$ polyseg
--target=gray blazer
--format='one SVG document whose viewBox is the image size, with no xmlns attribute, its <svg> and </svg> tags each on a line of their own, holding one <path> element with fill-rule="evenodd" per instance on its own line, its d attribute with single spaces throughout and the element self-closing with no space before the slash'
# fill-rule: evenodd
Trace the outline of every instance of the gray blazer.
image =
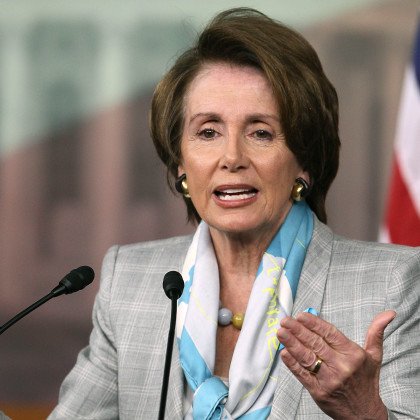
<svg viewBox="0 0 420 420">
<path fill-rule="evenodd" d="M 179 237 L 171 239 L 111 248 L 104 260 L 101 285 L 93 310 L 93 329 L 89 345 L 79 354 L 76 365 L 62 384 L 58 405 L 49 419 L 156 419 L 158 414 L 161 387 L 170 315 L 170 302 L 164 294 L 162 287 L 163 275 L 170 270 L 181 270 L 192 237 Z M 316 221 L 313 237 L 304 264 L 293 309 L 294 315 L 310 306 L 318 309 L 322 318 L 334 324 L 351 339 L 362 345 L 370 322 L 378 312 L 393 308 L 398 315 L 387 328 L 385 334 L 383 366 L 381 372 L 381 396 L 389 410 L 389 418 L 420 418 L 420 350 L 419 346 L 420 254 L 419 249 L 353 241 L 334 235 L 328 227 Z M 309 394 L 283 364 L 270 418 L 275 419 L 312 419 L 328 418 L 315 404 Z M 166 412 L 167 419 L 182 419 L 184 381 L 175 344 L 173 356 Z"/>
</svg>

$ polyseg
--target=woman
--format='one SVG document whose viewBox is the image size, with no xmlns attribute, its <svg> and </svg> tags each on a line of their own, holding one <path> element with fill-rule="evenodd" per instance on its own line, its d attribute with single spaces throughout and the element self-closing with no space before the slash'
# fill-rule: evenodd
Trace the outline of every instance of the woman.
<svg viewBox="0 0 420 420">
<path fill-rule="evenodd" d="M 167 418 L 236 418 L 251 419 L 278 418 L 414 418 L 419 416 L 419 315 L 420 253 L 414 249 L 352 241 L 336 236 L 326 227 L 325 197 L 338 169 L 338 108 L 336 92 L 324 74 L 315 51 L 299 34 L 254 10 L 241 8 L 220 13 L 205 29 L 194 46 L 183 54 L 155 89 L 151 113 L 151 132 L 158 154 L 168 168 L 168 178 L 184 196 L 190 220 L 200 222 L 194 236 L 112 248 L 107 254 L 103 267 L 101 288 L 95 303 L 90 345 L 80 353 L 76 366 L 63 383 L 59 404 L 50 418 L 157 418 L 170 307 L 161 287 L 163 275 L 170 270 L 181 270 L 186 285 L 178 307 L 178 340 L 173 359 L 167 409 Z"/>
</svg>

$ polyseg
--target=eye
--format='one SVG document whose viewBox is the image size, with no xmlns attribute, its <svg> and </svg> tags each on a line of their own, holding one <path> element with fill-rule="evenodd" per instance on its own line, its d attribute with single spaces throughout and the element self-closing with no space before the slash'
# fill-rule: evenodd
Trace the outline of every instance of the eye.
<svg viewBox="0 0 420 420">
<path fill-rule="evenodd" d="M 207 140 L 212 139 L 216 137 L 217 133 L 214 129 L 210 128 L 205 128 L 197 133 L 197 135 L 203 139 Z"/>
<path fill-rule="evenodd" d="M 267 130 L 259 129 L 260 130 L 256 130 L 253 134 L 253 137 L 260 140 L 272 140 L 273 138 L 273 134 Z"/>
</svg>

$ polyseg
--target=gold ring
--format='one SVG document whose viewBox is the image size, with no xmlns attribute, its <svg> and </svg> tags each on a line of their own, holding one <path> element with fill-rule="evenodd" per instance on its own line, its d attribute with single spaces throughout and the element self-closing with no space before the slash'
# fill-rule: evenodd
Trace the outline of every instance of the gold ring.
<svg viewBox="0 0 420 420">
<path fill-rule="evenodd" d="M 322 362 L 323 362 L 321 358 L 317 357 L 317 358 L 313 366 L 314 367 L 312 367 L 308 369 L 311 374 L 315 375 L 319 372 Z"/>
</svg>

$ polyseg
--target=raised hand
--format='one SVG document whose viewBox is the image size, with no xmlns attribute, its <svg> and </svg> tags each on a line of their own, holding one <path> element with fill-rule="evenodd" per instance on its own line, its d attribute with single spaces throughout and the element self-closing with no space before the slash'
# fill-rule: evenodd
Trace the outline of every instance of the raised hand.
<svg viewBox="0 0 420 420">
<path fill-rule="evenodd" d="M 281 322 L 281 327 L 278 331 L 278 339 L 285 347 L 281 352 L 281 356 L 284 363 L 309 392 L 316 403 L 325 413 L 334 418 L 345 419 L 387 419 L 387 410 L 379 395 L 379 380 L 383 351 L 383 336 L 385 328 L 395 318 L 395 311 L 386 311 L 377 315 L 371 323 L 366 336 L 364 349 L 349 339 L 333 325 L 309 313 L 300 313 L 296 318 L 286 317 Z"/>
</svg>

